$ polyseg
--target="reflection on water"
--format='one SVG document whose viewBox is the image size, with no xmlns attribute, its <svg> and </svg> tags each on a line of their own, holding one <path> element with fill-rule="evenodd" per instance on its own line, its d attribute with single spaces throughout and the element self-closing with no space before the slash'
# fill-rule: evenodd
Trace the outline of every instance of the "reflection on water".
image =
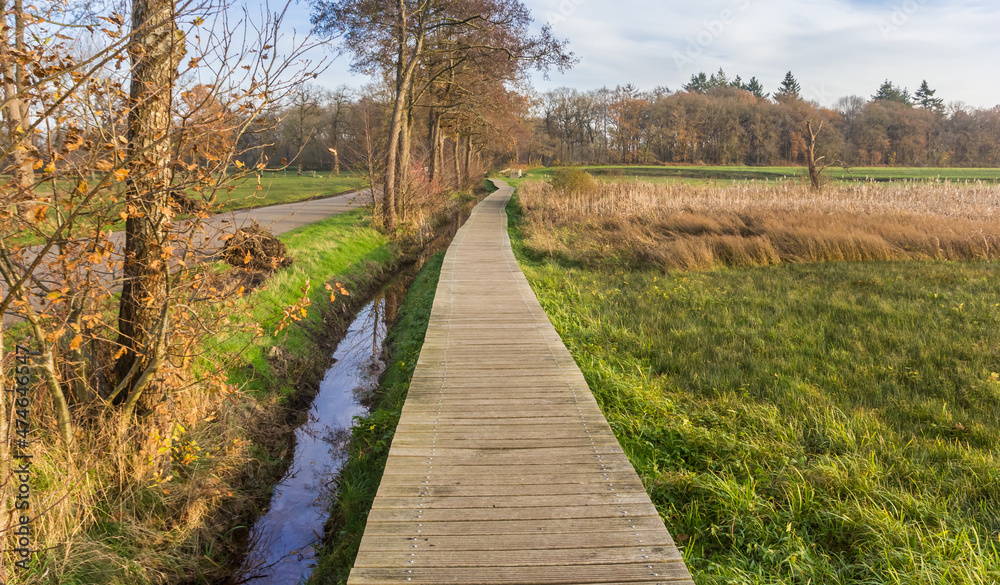
<svg viewBox="0 0 1000 585">
<path fill-rule="evenodd" d="M 227 584 L 276 585 L 298 585 L 306 582 L 315 565 L 314 545 L 321 541 L 336 477 L 346 457 L 354 417 L 363 416 L 385 368 L 383 346 L 388 326 L 395 321 L 399 307 L 414 277 L 432 255 L 447 248 L 457 231 L 469 217 L 468 210 L 454 213 L 448 223 L 439 228 L 433 240 L 425 243 L 422 253 L 411 269 L 394 279 L 377 298 L 360 312 L 334 354 L 334 364 L 324 378 L 306 421 L 296 432 L 296 448 L 293 462 L 286 476 L 274 491 L 268 513 L 256 521 L 247 546 L 247 555 L 239 571 Z"/>
<path fill-rule="evenodd" d="M 257 521 L 252 533 L 247 556 L 236 582 L 257 585 L 295 585 L 305 582 L 314 567 L 314 546 L 322 537 L 335 476 L 343 463 L 354 417 L 367 413 L 362 405 L 376 388 L 385 366 L 383 359 L 383 345 L 388 325 L 395 319 L 401 295 L 405 293 L 405 283 L 396 283 L 361 311 L 334 353 L 334 364 L 325 376 L 305 423 L 297 430 L 294 460 L 285 478 L 275 489 L 268 513 Z"/>
</svg>

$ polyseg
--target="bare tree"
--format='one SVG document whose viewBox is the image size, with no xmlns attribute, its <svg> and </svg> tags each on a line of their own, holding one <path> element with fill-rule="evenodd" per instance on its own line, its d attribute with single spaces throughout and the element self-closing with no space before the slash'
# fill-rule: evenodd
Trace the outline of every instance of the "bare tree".
<svg viewBox="0 0 1000 585">
<path fill-rule="evenodd" d="M 389 79 L 393 89 L 391 114 L 388 127 L 383 204 L 385 228 L 392 233 L 396 227 L 400 197 L 408 182 L 410 143 L 414 119 L 413 112 L 423 90 L 417 88 L 418 79 L 432 54 L 445 66 L 432 71 L 429 78 L 449 74 L 455 63 L 474 54 L 537 67 L 544 70 L 550 67 L 565 68 L 574 64 L 573 56 L 565 51 L 563 43 L 552 37 L 550 27 L 546 25 L 538 36 L 529 35 L 530 13 L 518 0 L 465 0 L 454 2 L 437 0 L 316 0 L 313 21 L 330 37 L 342 36 L 344 50 L 353 52 L 355 69 Z"/>
</svg>

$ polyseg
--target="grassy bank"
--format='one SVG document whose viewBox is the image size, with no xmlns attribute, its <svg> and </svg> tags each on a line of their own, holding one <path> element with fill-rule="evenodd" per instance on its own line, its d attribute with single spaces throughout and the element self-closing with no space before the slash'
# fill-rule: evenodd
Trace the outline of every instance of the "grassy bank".
<svg viewBox="0 0 1000 585">
<path fill-rule="evenodd" d="M 217 582 L 231 574 L 233 562 L 243 553 L 243 540 L 258 513 L 268 504 L 271 490 L 284 471 L 293 452 L 292 430 L 330 361 L 334 345 L 346 329 L 355 310 L 391 275 L 400 256 L 393 244 L 369 226 L 368 218 L 360 211 L 337 216 L 282 236 L 296 264 L 279 272 L 242 300 L 243 309 L 229 313 L 231 337 L 205 349 L 215 362 L 233 364 L 227 378 L 238 389 L 229 395 L 203 388 L 173 394 L 165 411 L 147 419 L 134 451 L 95 458 L 83 481 L 66 492 L 49 480 L 63 476 L 55 470 L 47 477 L 47 467 L 66 464 L 37 458 L 39 504 L 62 498 L 38 523 L 40 554 L 33 573 L 18 575 L 22 582 L 81 584 L 102 583 L 127 585 Z M 306 310 L 286 328 L 278 331 L 282 310 L 297 304 Z M 351 296 L 337 295 L 333 303 L 324 283 L 343 283 Z"/>
<path fill-rule="evenodd" d="M 519 208 L 511 206 L 514 248 L 537 295 L 584 373 L 625 450 L 677 541 L 698 583 L 893 583 L 997 583 L 1000 575 L 1000 369 L 995 350 L 1000 343 L 1000 267 L 992 263 L 907 262 L 827 263 L 685 272 L 560 260 L 524 245 Z"/>
<path fill-rule="evenodd" d="M 314 357 L 315 343 L 322 338 L 339 339 L 335 332 L 347 325 L 346 320 L 393 271 L 398 258 L 398 252 L 385 236 L 369 226 L 366 212 L 359 210 L 335 216 L 281 236 L 295 262 L 290 268 L 280 271 L 267 281 L 266 286 L 247 300 L 252 323 L 264 325 L 263 337 L 255 340 L 249 330 L 226 340 L 218 349 L 222 354 L 241 353 L 244 366 L 231 374 L 230 381 L 256 396 L 277 393 L 290 395 L 301 376 L 295 372 L 317 361 Z M 277 330 L 285 308 L 302 303 L 303 298 L 308 298 L 306 316 L 294 326 L 281 331 Z M 331 295 L 324 285 L 338 282 L 345 286 L 351 296 Z M 297 359 L 303 363 L 299 366 L 289 362 Z"/>
<path fill-rule="evenodd" d="M 388 355 L 388 368 L 367 417 L 358 419 L 353 429 L 348 458 L 338 477 L 337 495 L 327 527 L 327 538 L 319 553 L 319 562 L 309 583 L 346 583 L 363 535 L 368 515 L 378 488 L 409 386 L 411 377 L 422 347 L 445 253 L 439 253 L 430 260 L 415 280 L 400 310 L 396 325 L 391 330 L 387 341 Z"/>
</svg>

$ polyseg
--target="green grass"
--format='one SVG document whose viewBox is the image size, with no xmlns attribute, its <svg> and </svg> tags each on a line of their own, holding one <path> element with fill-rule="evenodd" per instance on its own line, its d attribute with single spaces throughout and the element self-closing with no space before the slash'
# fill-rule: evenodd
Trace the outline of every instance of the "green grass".
<svg viewBox="0 0 1000 585">
<path fill-rule="evenodd" d="M 698 583 L 895 584 L 1000 583 L 1000 397 L 1000 265 L 984 263 L 839 263 L 682 273 L 573 265 L 530 255 L 520 244 L 515 203 L 511 221 L 515 250 L 539 299 L 583 371 L 619 439 L 681 549 Z"/>
<path fill-rule="evenodd" d="M 281 237 L 295 261 L 291 267 L 280 271 L 268 280 L 266 287 L 247 298 L 251 321 L 264 324 L 265 336 L 251 343 L 251 333 L 241 333 L 225 341 L 217 350 L 223 354 L 241 353 L 245 366 L 231 373 L 229 381 L 257 393 L 272 391 L 277 385 L 285 395 L 293 393 L 292 380 L 277 380 L 267 357 L 270 348 L 279 345 L 289 354 L 310 363 L 316 344 L 316 331 L 325 327 L 323 310 L 310 309 L 304 321 L 279 333 L 274 325 L 284 309 L 293 305 L 300 299 L 308 286 L 307 295 L 316 307 L 330 305 L 330 294 L 323 286 L 332 279 L 339 280 L 356 298 L 367 298 L 368 288 L 382 280 L 396 260 L 398 252 L 388 238 L 371 227 L 366 211 L 357 209 L 290 232 Z M 336 301 L 343 305 L 349 301 L 345 299 Z"/>
<path fill-rule="evenodd" d="M 428 262 L 412 285 L 400 310 L 396 325 L 392 328 L 387 341 L 389 364 L 369 415 L 356 420 L 352 433 L 349 456 L 338 477 L 338 490 L 327 528 L 327 539 L 319 554 L 318 564 L 309 583 L 346 583 L 358 551 L 368 516 L 378 488 L 416 363 L 420 353 L 430 317 L 444 255 L 440 252 Z"/>
<path fill-rule="evenodd" d="M 633 179 L 655 182 L 674 182 L 697 183 L 711 181 L 778 180 L 807 180 L 807 170 L 802 167 L 699 166 L 580 166 L 602 179 L 613 180 Z M 852 167 L 850 173 L 840 168 L 831 168 L 825 173 L 825 177 L 842 181 L 879 181 L 938 180 L 1000 182 L 1000 169 L 927 168 L 877 167 Z M 527 171 L 522 179 L 506 180 L 515 187 L 525 180 L 549 180 L 555 168 L 538 168 Z"/>
<path fill-rule="evenodd" d="M 318 173 L 314 179 L 311 172 L 306 172 L 300 177 L 294 173 L 266 173 L 261 181 L 262 190 L 257 190 L 256 180 L 252 179 L 238 184 L 235 190 L 231 193 L 220 192 L 221 211 L 229 211 L 290 203 L 342 194 L 364 188 L 364 179 L 359 175 L 344 173 L 339 177 L 330 176 L 330 173 Z"/>
</svg>

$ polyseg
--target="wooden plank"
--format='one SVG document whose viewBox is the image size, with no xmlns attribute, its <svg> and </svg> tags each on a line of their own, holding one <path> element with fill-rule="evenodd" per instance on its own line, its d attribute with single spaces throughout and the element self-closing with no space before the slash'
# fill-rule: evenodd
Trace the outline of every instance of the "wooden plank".
<svg viewBox="0 0 1000 585">
<path fill-rule="evenodd" d="M 495 507 L 483 508 L 427 508 L 411 509 L 373 508 L 368 517 L 368 522 L 391 522 L 418 521 L 426 523 L 461 521 L 528 520 L 569 520 L 595 518 L 617 519 L 646 517 L 658 517 L 658 513 L 651 503 L 642 504 L 626 503 L 617 504 L 556 507 L 512 507 L 499 503 Z"/>
<path fill-rule="evenodd" d="M 583 519 L 549 520 L 452 521 L 446 522 L 378 522 L 368 524 L 365 534 L 388 536 L 410 535 L 415 537 L 438 536 L 490 536 L 498 539 L 509 535 L 530 534 L 565 535 L 565 540 L 572 542 L 577 534 L 592 533 L 597 534 L 615 532 L 622 532 L 636 535 L 636 543 L 641 545 L 643 540 L 639 534 L 643 531 L 665 531 L 660 517 L 640 516 L 620 519 L 592 518 Z"/>
<path fill-rule="evenodd" d="M 450 551 L 442 548 L 409 552 L 413 550 L 385 551 L 359 556 L 354 567 L 387 568 L 409 565 L 422 568 L 496 567 L 509 566 L 527 567 L 542 566 L 635 564 L 656 559 L 660 561 L 681 561 L 682 557 L 673 546 L 667 545 L 640 547 L 632 545 L 625 547 L 579 548 L 542 548 L 534 550 L 493 550 L 479 551 L 473 556 L 467 551 Z"/>
<path fill-rule="evenodd" d="M 645 530 L 640 532 L 619 532 L 579 533 L 571 535 L 529 533 L 525 534 L 505 534 L 501 539 L 494 536 L 405 536 L 401 535 L 385 536 L 366 534 L 362 548 L 383 552 L 394 551 L 413 552 L 414 547 L 424 551 L 436 549 L 461 552 L 479 551 L 560 549 L 569 548 L 582 549 L 616 547 L 673 546 L 674 542 L 664 530 Z"/>
<path fill-rule="evenodd" d="M 384 474 L 382 480 L 383 484 L 430 486 L 456 486 L 461 485 L 476 486 L 507 485 L 516 490 L 520 486 L 542 483 L 549 484 L 565 484 L 578 485 L 591 483 L 602 484 L 617 484 L 632 481 L 638 481 L 634 472 L 610 472 L 595 473 L 588 471 L 569 473 L 547 473 L 542 469 L 533 473 L 522 471 L 504 474 L 473 475 L 468 473 L 446 474 L 440 472 L 429 475 L 424 472 Z"/>
<path fill-rule="evenodd" d="M 622 451 L 618 444 L 609 444 L 600 446 L 594 445 L 577 445 L 569 447 L 557 447 L 519 448 L 515 446 L 507 446 L 496 448 L 434 448 L 424 447 L 420 448 L 406 447 L 394 443 L 390 451 L 390 456 L 423 458 L 432 457 L 453 458 L 457 460 L 470 460 L 503 456 L 521 456 L 544 457 L 550 459 L 577 455 L 582 452 L 601 455 L 621 455 Z"/>
<path fill-rule="evenodd" d="M 381 494 L 373 507 L 384 509 L 451 509 L 496 508 L 500 506 L 504 508 L 535 507 L 582 507 L 624 504 L 648 504 L 648 496 L 645 491 L 628 492 L 616 490 L 590 494 L 541 496 L 537 495 L 518 495 L 502 494 L 491 496 L 450 496 L 452 497 L 414 495 L 410 497 L 392 497 Z"/>
<path fill-rule="evenodd" d="M 560 438 L 577 438 L 584 436 L 613 437 L 612 431 L 592 425 L 585 428 L 583 424 L 579 423 L 569 425 L 559 424 L 548 424 L 543 427 L 536 425 L 437 425 L 429 423 L 419 424 L 400 424 L 397 429 L 397 433 L 407 434 L 412 433 L 435 435 L 441 438 L 445 438 L 463 434 L 468 435 L 475 430 L 475 435 L 484 438 L 543 438 L 547 437 Z M 470 426 L 477 427 L 470 430 Z"/>
<path fill-rule="evenodd" d="M 378 494 L 380 498 L 427 496 L 446 498 L 453 497 L 484 497 L 510 495 L 512 487 L 506 484 L 496 485 L 442 485 L 420 486 L 386 482 L 381 485 Z M 627 482 L 614 484 L 606 482 L 594 483 L 572 483 L 564 484 L 558 483 L 517 485 L 516 492 L 519 496 L 568 496 L 614 493 L 645 493 L 642 483 L 637 481 Z"/>
<path fill-rule="evenodd" d="M 521 475 L 536 475 L 549 474 L 556 475 L 589 473 L 595 475 L 603 473 L 620 472 L 625 473 L 634 472 L 630 464 L 617 458 L 607 462 L 585 462 L 568 464 L 547 462 L 543 463 L 506 464 L 490 465 L 453 465 L 446 463 L 412 463 L 400 462 L 396 459 L 390 459 L 387 463 L 384 475 L 432 475 L 436 477 L 469 477 L 476 478 L 488 475 L 503 477 L 511 477 Z"/>
<path fill-rule="evenodd" d="M 416 566 L 412 569 L 393 569 L 356 567 L 351 573 L 349 582 L 364 585 L 405 582 L 417 585 L 448 585 L 457 584 L 500 585 L 516 585 L 528 583 L 542 585 L 581 585 L 606 583 L 618 580 L 629 583 L 651 583 L 690 582 L 687 571 L 682 562 L 659 562 L 605 565 L 575 565 L 528 567 L 506 566 L 494 566 L 488 571 L 471 571 L 460 568 L 424 568 Z"/>
</svg>

